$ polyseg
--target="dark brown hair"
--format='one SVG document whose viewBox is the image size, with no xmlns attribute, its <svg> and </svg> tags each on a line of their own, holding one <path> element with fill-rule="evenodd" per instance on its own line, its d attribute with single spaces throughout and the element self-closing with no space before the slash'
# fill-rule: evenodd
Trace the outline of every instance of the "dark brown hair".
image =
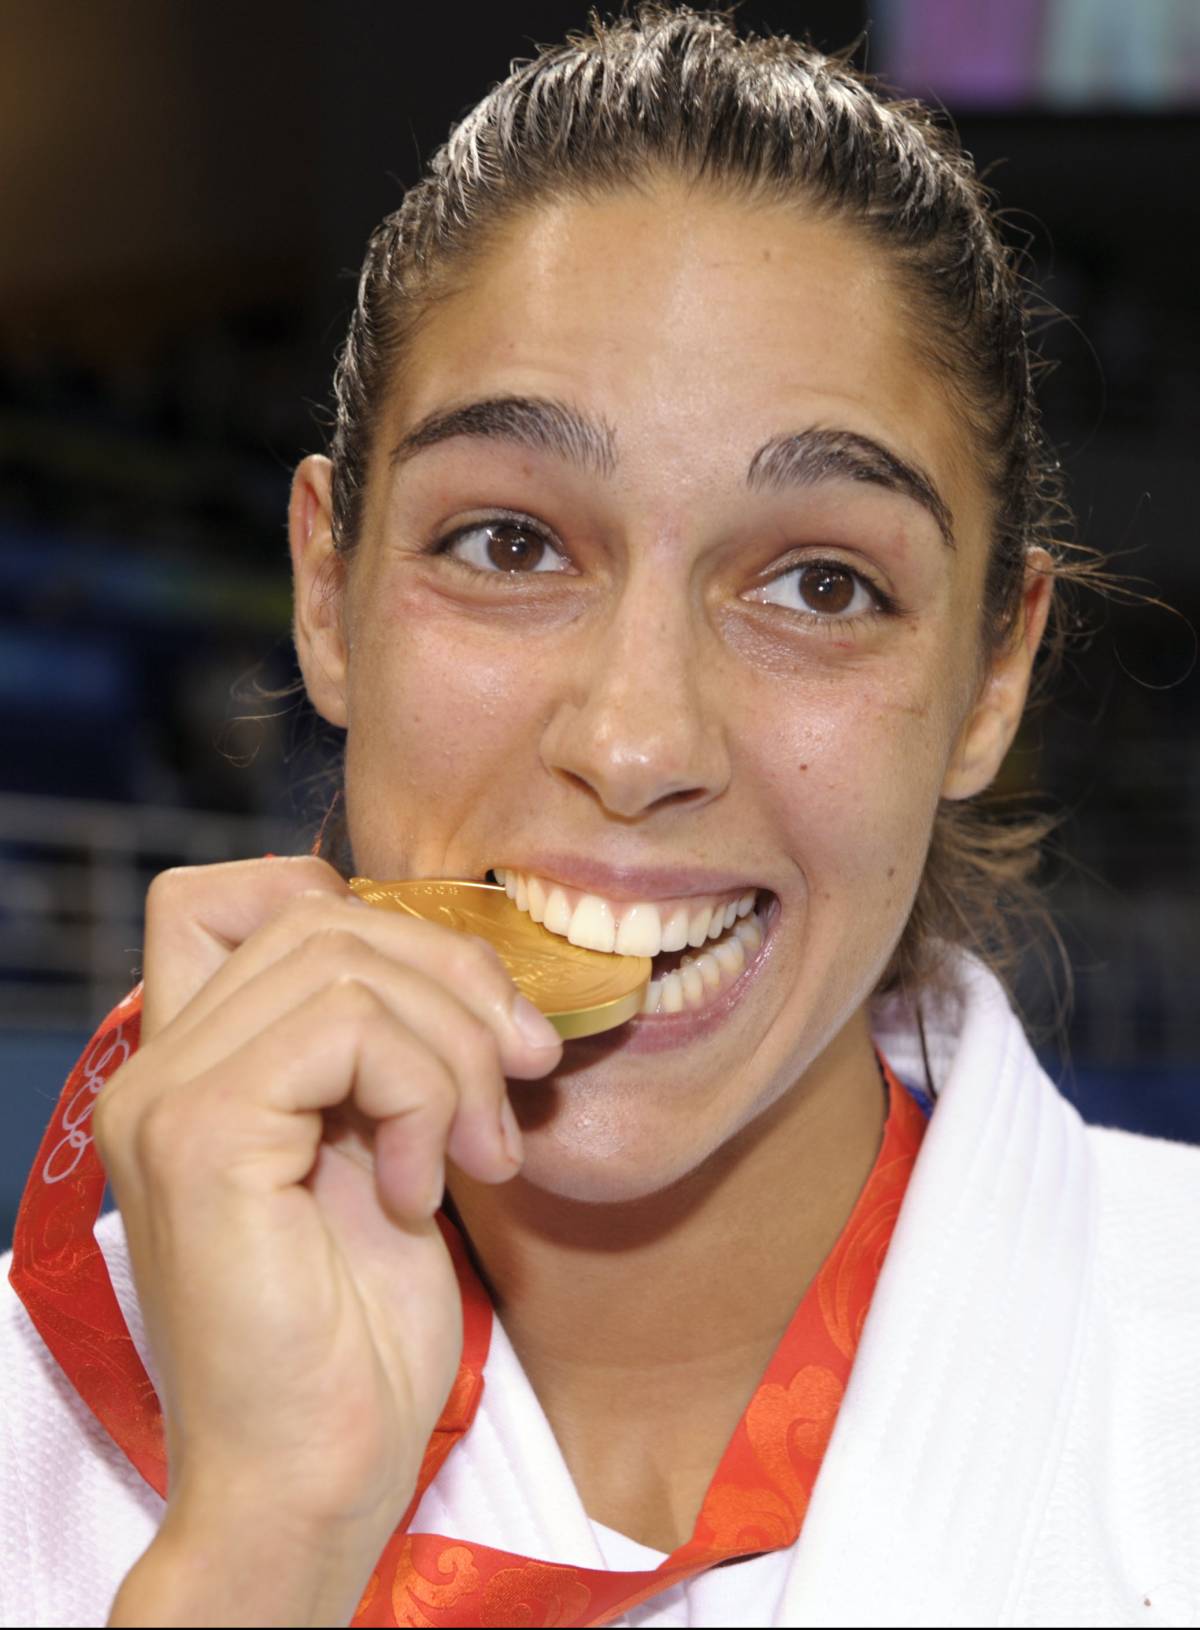
<svg viewBox="0 0 1200 1630">
<path fill-rule="evenodd" d="M 889 265 L 921 355 L 950 388 L 972 436 L 995 501 L 980 637 L 983 663 L 1014 633 L 1030 549 L 1044 548 L 1055 580 L 1100 577 L 1097 559 L 1070 541 L 1059 466 L 1044 438 L 1033 387 L 1032 323 L 1045 314 L 996 224 L 991 201 L 952 132 L 923 104 L 891 98 L 847 61 L 786 37 L 739 37 L 730 14 L 648 4 L 608 24 L 593 13 L 588 29 L 520 64 L 453 129 L 421 180 L 369 238 L 355 308 L 335 376 L 336 416 L 331 446 L 335 537 L 343 553 L 355 547 L 380 405 L 402 370 L 406 343 L 439 295 L 462 281 L 501 228 L 549 200 L 598 198 L 667 175 L 775 206 L 792 204 L 860 229 Z M 1007 819 L 971 800 L 940 805 L 916 902 L 883 984 L 915 991 L 936 979 L 946 945 L 967 946 L 1004 974 L 1020 953 L 1023 921 L 1041 909 L 1030 879 L 1049 823 L 1043 818 Z M 1041 659 L 1053 661 L 1064 638 L 1060 605 Z"/>
</svg>

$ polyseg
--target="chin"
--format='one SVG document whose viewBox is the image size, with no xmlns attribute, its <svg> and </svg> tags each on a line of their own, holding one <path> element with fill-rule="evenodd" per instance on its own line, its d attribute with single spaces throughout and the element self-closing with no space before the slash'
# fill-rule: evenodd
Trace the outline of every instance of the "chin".
<svg viewBox="0 0 1200 1630">
<path fill-rule="evenodd" d="M 591 1204 L 631 1203 L 665 1192 L 705 1165 L 746 1119 L 719 1093 L 687 1093 L 688 1103 L 680 1104 L 678 1091 L 650 1091 L 644 1079 L 626 1080 L 618 1085 L 589 1082 L 586 1088 L 577 1076 L 566 1091 L 550 1082 L 524 1083 L 512 1093 L 524 1137 L 525 1158 L 520 1177 L 531 1189 L 569 1201 Z"/>
<path fill-rule="evenodd" d="M 657 1196 L 677 1184 L 699 1163 L 685 1158 L 664 1162 L 660 1153 L 656 1159 L 647 1151 L 623 1150 L 607 1154 L 601 1150 L 580 1145 L 566 1149 L 552 1140 L 526 1137 L 526 1159 L 519 1177 L 528 1188 L 561 1200 L 587 1205 L 628 1205 Z"/>
</svg>

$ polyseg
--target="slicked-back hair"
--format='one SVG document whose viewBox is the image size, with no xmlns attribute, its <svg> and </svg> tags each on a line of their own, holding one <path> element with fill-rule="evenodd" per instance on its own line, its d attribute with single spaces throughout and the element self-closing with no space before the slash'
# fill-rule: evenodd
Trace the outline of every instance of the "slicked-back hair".
<svg viewBox="0 0 1200 1630">
<path fill-rule="evenodd" d="M 1045 549 L 1055 580 L 1100 578 L 1099 561 L 1071 540 L 1059 465 L 1044 437 L 1033 386 L 1032 323 L 1046 312 L 1020 270 L 1020 253 L 1002 241 L 991 199 L 951 130 L 920 102 L 891 98 L 847 61 L 785 36 L 739 36 L 731 14 L 648 3 L 611 22 L 592 14 L 588 28 L 522 62 L 454 127 L 421 179 L 369 238 L 352 319 L 335 373 L 332 498 L 335 543 L 345 555 L 356 547 L 380 407 L 402 373 L 407 343 L 440 295 L 463 284 L 499 233 L 520 217 L 559 200 L 593 200 L 667 179 L 773 209 L 790 207 L 859 231 L 890 270 L 911 344 L 952 396 L 992 500 L 989 554 L 979 632 L 981 673 L 1016 628 L 1031 549 Z M 966 946 L 1006 976 L 1023 952 L 1030 916 L 1047 920 L 1031 878 L 1050 822 L 1044 817 L 1008 819 L 972 800 L 940 803 L 918 896 L 881 988 L 903 987 L 914 995 L 940 980 L 947 946 Z M 1063 639 L 1061 611 L 1046 644 L 1052 661 Z M 323 852 L 337 854 L 337 823 L 331 822 Z"/>
</svg>

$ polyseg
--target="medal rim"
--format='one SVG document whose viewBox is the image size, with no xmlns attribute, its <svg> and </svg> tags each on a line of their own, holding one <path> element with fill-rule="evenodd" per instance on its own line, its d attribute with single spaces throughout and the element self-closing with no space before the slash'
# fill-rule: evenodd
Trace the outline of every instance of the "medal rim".
<svg viewBox="0 0 1200 1630">
<path fill-rule="evenodd" d="M 573 951 L 595 956 L 612 956 L 617 962 L 643 964 L 643 975 L 636 987 L 600 1002 L 583 1007 L 547 1009 L 536 1003 L 563 1040 L 580 1039 L 615 1028 L 636 1016 L 640 1011 L 651 976 L 651 958 L 596 952 L 584 947 L 574 947 L 569 942 L 545 929 L 524 913 L 519 913 L 531 929 L 540 931 Z M 425 921 L 432 920 L 413 909 L 413 902 L 389 893 L 414 886 L 442 884 L 510 900 L 506 890 L 500 885 L 459 878 L 421 878 L 382 880 L 356 875 L 347 880 L 352 892 L 366 903 L 385 909 L 399 910 Z M 521 987 L 509 968 L 510 977 Z M 528 991 L 522 990 L 527 999 L 532 999 Z"/>
</svg>

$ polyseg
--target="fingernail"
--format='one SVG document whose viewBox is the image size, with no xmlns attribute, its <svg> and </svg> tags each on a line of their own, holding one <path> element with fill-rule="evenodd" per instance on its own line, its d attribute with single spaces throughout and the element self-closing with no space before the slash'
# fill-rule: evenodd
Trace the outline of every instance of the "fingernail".
<svg viewBox="0 0 1200 1630">
<path fill-rule="evenodd" d="M 512 1021 L 523 1039 L 532 1046 L 539 1048 L 559 1047 L 560 1039 L 552 1023 L 526 998 L 519 994 L 515 997 L 511 1010 Z"/>
<path fill-rule="evenodd" d="M 513 1163 L 519 1166 L 523 1159 L 523 1138 L 511 1104 L 506 1095 L 502 1100 L 499 1117 L 501 1134 L 506 1152 Z"/>
</svg>

